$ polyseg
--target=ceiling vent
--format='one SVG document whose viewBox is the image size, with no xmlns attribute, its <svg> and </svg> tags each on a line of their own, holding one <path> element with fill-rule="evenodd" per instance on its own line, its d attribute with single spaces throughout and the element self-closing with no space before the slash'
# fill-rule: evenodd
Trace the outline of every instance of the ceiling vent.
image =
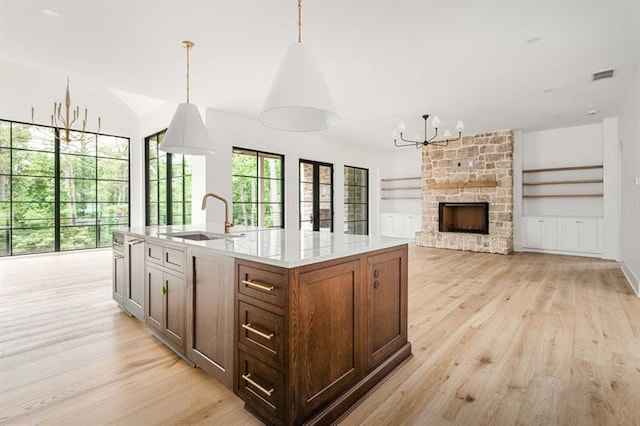
<svg viewBox="0 0 640 426">
<path fill-rule="evenodd" d="M 592 74 L 592 81 L 595 81 L 609 78 L 613 77 L 614 69 L 608 69 L 610 70 L 599 71 L 601 72 L 596 72 Z"/>
</svg>

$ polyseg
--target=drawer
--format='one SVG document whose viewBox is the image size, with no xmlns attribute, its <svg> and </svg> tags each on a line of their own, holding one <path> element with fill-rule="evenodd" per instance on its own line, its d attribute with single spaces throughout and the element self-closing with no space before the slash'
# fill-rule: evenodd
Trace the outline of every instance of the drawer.
<svg viewBox="0 0 640 426">
<path fill-rule="evenodd" d="M 185 265 L 185 251 L 183 250 L 176 249 L 165 247 L 164 250 L 164 266 L 182 273 L 184 273 Z"/>
<path fill-rule="evenodd" d="M 284 419 L 285 408 L 284 403 L 285 400 L 284 375 L 278 371 L 241 350 L 238 350 L 237 393 L 250 407 L 270 420 L 277 419 L 281 421 L 275 421 L 272 423 L 281 423 Z"/>
<path fill-rule="evenodd" d="M 146 247 L 146 260 L 155 263 L 162 265 L 163 263 L 163 247 L 159 245 L 150 243 L 147 242 Z"/>
<path fill-rule="evenodd" d="M 282 316 L 275 314 L 242 301 L 238 301 L 238 336 L 239 343 L 244 344 L 251 353 L 259 353 L 281 365 L 284 363 L 283 335 L 284 331 L 284 320 Z"/>
<path fill-rule="evenodd" d="M 238 293 L 246 295 L 273 304 L 277 306 L 284 307 L 285 297 L 285 290 L 284 286 L 285 280 L 284 274 L 243 264 L 238 264 Z"/>
</svg>

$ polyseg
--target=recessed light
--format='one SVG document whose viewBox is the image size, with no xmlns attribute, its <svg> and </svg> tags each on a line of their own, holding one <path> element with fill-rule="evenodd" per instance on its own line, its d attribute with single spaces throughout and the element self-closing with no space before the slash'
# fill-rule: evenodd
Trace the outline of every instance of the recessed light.
<svg viewBox="0 0 640 426">
<path fill-rule="evenodd" d="M 587 108 L 591 110 L 596 108 L 597 107 L 599 106 L 596 104 L 591 104 L 593 105 L 588 105 Z"/>
<path fill-rule="evenodd" d="M 541 39 L 540 37 L 534 37 L 525 41 L 525 43 L 529 45 L 537 43 L 542 40 Z"/>
<path fill-rule="evenodd" d="M 597 110 L 593 109 L 588 111 L 588 115 L 595 115 L 600 112 Z"/>
<path fill-rule="evenodd" d="M 551 93 L 555 91 L 555 88 L 553 87 L 548 87 L 542 90 L 544 91 L 542 92 L 547 93 Z"/>
<path fill-rule="evenodd" d="M 54 10 L 46 8 L 44 8 L 43 10 L 42 8 L 42 13 L 47 16 L 53 18 L 58 18 L 61 16 L 60 13 L 59 13 Z"/>
</svg>

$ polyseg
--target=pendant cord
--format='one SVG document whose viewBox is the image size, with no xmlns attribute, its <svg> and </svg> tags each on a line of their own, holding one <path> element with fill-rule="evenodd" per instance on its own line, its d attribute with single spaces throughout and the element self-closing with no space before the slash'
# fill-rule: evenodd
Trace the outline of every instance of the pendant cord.
<svg viewBox="0 0 640 426">
<path fill-rule="evenodd" d="M 301 43 L 301 18 L 302 4 L 302 0 L 298 0 L 298 37 L 297 42 L 300 43 Z"/>
<path fill-rule="evenodd" d="M 189 103 L 190 99 L 190 83 L 189 79 L 190 71 L 190 64 L 189 57 L 190 49 L 193 45 L 192 43 L 188 42 L 183 42 L 184 47 L 185 45 L 186 51 L 186 103 Z"/>
</svg>

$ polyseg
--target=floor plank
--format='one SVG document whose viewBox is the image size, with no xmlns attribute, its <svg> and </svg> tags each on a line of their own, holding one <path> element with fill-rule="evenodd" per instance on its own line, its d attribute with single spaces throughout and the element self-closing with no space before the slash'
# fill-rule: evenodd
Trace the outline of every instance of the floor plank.
<svg viewBox="0 0 640 426">
<path fill-rule="evenodd" d="M 640 300 L 634 295 L 615 262 L 589 258 L 522 253 L 507 256 L 411 247 L 409 258 L 409 334 L 414 356 L 340 422 L 344 425 L 544 425 L 640 425 Z M 77 253 L 53 254 L 0 259 L 0 423 L 71 425 L 102 424 L 140 425 L 192 424 L 205 425 L 260 425 L 244 408 L 242 401 L 199 369 L 193 369 L 156 340 L 141 322 L 122 313 L 111 299 L 111 254 L 108 249 Z"/>
</svg>

